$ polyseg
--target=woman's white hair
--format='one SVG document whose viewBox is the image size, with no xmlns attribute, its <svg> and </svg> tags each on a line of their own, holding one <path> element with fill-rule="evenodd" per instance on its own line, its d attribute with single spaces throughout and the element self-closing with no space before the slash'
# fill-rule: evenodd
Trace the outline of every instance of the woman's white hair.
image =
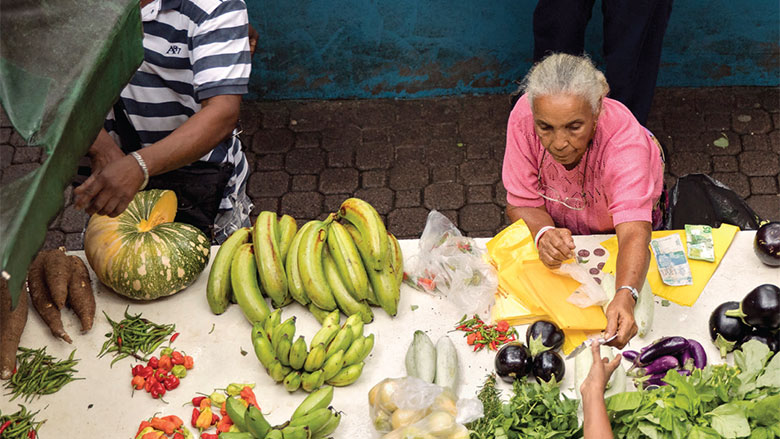
<svg viewBox="0 0 780 439">
<path fill-rule="evenodd" d="M 585 99 L 590 105 L 595 113 L 599 112 L 602 98 L 610 91 L 604 74 L 595 67 L 588 56 L 578 56 L 561 53 L 553 53 L 534 65 L 523 80 L 520 88 L 526 94 L 529 104 L 533 107 L 533 100 L 539 96 L 564 94 L 579 96 Z"/>
</svg>

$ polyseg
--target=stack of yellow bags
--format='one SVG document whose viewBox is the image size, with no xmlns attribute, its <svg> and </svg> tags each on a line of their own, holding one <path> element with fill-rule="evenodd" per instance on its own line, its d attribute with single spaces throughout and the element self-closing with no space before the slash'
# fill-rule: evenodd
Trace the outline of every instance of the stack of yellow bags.
<svg viewBox="0 0 780 439">
<path fill-rule="evenodd" d="M 498 273 L 499 283 L 495 304 L 492 310 L 492 321 L 505 320 L 512 325 L 528 324 L 541 319 L 552 321 L 562 329 L 565 335 L 563 350 L 566 355 L 584 341 L 589 334 L 601 331 L 606 328 L 607 320 L 601 307 L 595 306 L 580 308 L 570 303 L 566 300 L 581 284 L 568 276 L 557 274 L 545 267 L 539 259 L 530 231 L 524 222 L 520 220 L 503 230 L 487 243 L 488 254 Z"/>
</svg>

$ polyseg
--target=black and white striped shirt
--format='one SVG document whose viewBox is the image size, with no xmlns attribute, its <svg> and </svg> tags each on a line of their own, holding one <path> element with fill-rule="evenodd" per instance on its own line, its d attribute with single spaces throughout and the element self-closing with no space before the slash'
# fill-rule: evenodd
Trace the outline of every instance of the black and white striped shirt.
<svg viewBox="0 0 780 439">
<path fill-rule="evenodd" d="M 248 36 L 248 15 L 244 0 L 155 0 L 142 8 L 144 61 L 120 95 L 128 118 L 138 134 L 143 147 L 154 143 L 167 136 L 201 108 L 200 101 L 219 95 L 241 95 L 247 92 L 251 66 Z M 199 160 L 217 163 L 232 163 L 235 168 L 220 205 L 220 209 L 231 209 L 236 195 L 248 180 L 249 168 L 235 129 L 232 135 Z M 105 127 L 118 143 L 122 141 L 115 131 L 113 110 L 107 117 Z"/>
</svg>

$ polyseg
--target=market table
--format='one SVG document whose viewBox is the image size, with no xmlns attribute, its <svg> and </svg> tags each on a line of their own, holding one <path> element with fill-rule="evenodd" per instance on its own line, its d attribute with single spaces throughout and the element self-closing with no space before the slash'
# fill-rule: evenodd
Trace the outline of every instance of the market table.
<svg viewBox="0 0 780 439">
<path fill-rule="evenodd" d="M 63 322 L 74 343 L 70 345 L 54 338 L 35 311 L 31 309 L 20 346 L 35 348 L 48 346 L 47 353 L 65 359 L 74 347 L 79 360 L 77 375 L 86 379 L 69 383 L 60 392 L 26 403 L 19 399 L 10 402 L 7 395 L 0 399 L 0 410 L 4 413 L 16 412 L 18 403 L 40 412 L 36 418 L 47 420 L 40 430 L 42 438 L 110 437 L 115 438 L 132 438 L 141 420 L 156 414 L 180 416 L 188 427 L 192 407 L 186 404 L 197 392 L 206 393 L 234 382 L 254 382 L 258 401 L 271 424 L 284 423 L 307 394 L 301 390 L 291 394 L 273 382 L 254 355 L 250 337 L 250 325 L 237 306 L 231 306 L 222 316 L 212 314 L 204 297 L 209 266 L 195 283 L 178 294 L 152 302 L 131 302 L 100 285 L 96 288 L 97 312 L 94 328 L 82 336 L 76 316 L 70 311 L 63 312 Z M 398 316 L 392 319 L 379 308 L 374 308 L 375 321 L 365 327 L 366 333 L 375 333 L 376 344 L 358 381 L 350 386 L 336 389 L 332 407 L 343 412 L 341 425 L 333 436 L 337 438 L 372 438 L 381 436 L 373 430 L 368 412 L 367 393 L 372 386 L 387 377 L 405 376 L 404 355 L 416 329 L 424 330 L 434 342 L 453 328 L 464 313 L 445 297 L 428 295 L 403 286 Z M 701 340 L 712 363 L 721 361 L 713 344 L 709 342 L 707 320 L 713 308 L 727 300 L 739 300 L 754 287 L 763 283 L 780 284 L 780 270 L 762 265 L 752 252 L 753 232 L 738 232 L 723 260 L 694 306 L 682 307 L 656 298 L 654 328 L 643 339 L 635 338 L 629 346 L 636 349 L 663 335 L 680 335 Z M 177 388 L 166 395 L 167 404 L 140 390 L 132 396 L 130 367 L 138 362 L 125 358 L 110 368 L 111 357 L 96 358 L 110 328 L 103 312 L 116 321 L 121 320 L 127 305 L 131 314 L 139 313 L 157 323 L 175 323 L 179 336 L 173 347 L 195 357 L 195 366 Z M 475 353 L 466 343 L 459 331 L 450 335 L 456 347 L 460 362 L 460 398 L 473 397 L 493 367 L 494 352 L 486 350 Z M 283 318 L 297 316 L 297 334 L 310 339 L 320 326 L 309 312 L 296 303 L 283 309 Z M 610 235 L 575 236 L 576 246 L 594 249 Z M 573 360 L 568 360 L 562 390 L 573 396 Z M 401 240 L 401 246 L 406 259 L 417 252 L 417 240 Z M 526 326 L 517 326 L 523 339 Z M 483 247 L 487 239 L 477 239 L 477 244 Z M 72 252 L 83 258 L 83 252 Z"/>
</svg>

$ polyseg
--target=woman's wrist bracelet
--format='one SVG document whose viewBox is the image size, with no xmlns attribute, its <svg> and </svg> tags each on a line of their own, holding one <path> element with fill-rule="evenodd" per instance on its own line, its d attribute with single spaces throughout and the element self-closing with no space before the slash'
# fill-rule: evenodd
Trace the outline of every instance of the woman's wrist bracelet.
<svg viewBox="0 0 780 439">
<path fill-rule="evenodd" d="M 147 166 L 145 162 L 138 152 L 134 151 L 129 154 L 137 161 L 137 162 L 141 168 L 144 176 L 144 180 L 142 184 L 137 191 L 143 190 L 147 185 L 149 180 L 149 175 Z"/>
<path fill-rule="evenodd" d="M 542 235 L 546 232 L 555 228 L 554 226 L 545 226 L 540 229 L 539 230 L 536 235 L 534 241 L 535 246 L 538 250 L 538 243 Z"/>
</svg>

